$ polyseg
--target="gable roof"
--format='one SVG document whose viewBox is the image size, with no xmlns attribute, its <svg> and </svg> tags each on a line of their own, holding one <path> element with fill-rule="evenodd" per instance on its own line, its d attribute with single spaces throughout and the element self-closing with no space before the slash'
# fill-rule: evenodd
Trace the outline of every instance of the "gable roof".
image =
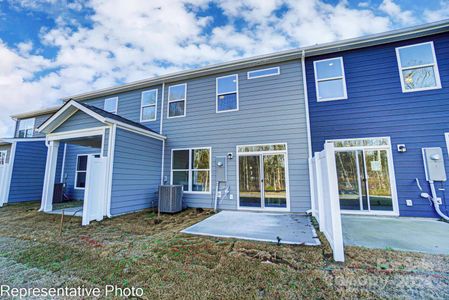
<svg viewBox="0 0 449 300">
<path fill-rule="evenodd" d="M 140 128 L 144 130 L 147 130 L 154 133 L 158 134 L 158 133 L 151 129 L 137 122 L 127 119 L 116 114 L 111 113 L 104 110 L 88 104 L 76 101 L 78 103 L 83 106 L 100 115 L 106 118 L 112 119 L 118 122 L 122 122 L 126 124 Z"/>
<path fill-rule="evenodd" d="M 114 124 L 121 128 L 125 129 L 156 138 L 162 140 L 166 139 L 166 137 L 156 132 L 141 124 L 122 117 L 90 105 L 72 100 L 66 103 L 48 119 L 37 128 L 37 131 L 42 133 L 49 134 L 52 132 L 62 124 L 76 112 L 81 111 L 100 121 L 106 125 Z"/>
<path fill-rule="evenodd" d="M 114 94 L 133 90 L 146 88 L 164 83 L 170 83 L 185 80 L 192 78 L 241 69 L 241 68 L 254 67 L 270 63 L 274 63 L 335 52 L 366 47 L 410 39 L 449 31 L 449 19 L 445 20 L 376 34 L 334 42 L 319 44 L 263 55 L 256 56 L 208 66 L 201 68 L 173 73 L 161 76 L 158 76 L 113 87 L 85 93 L 63 98 L 64 101 L 76 100 L 80 101 Z"/>
</svg>

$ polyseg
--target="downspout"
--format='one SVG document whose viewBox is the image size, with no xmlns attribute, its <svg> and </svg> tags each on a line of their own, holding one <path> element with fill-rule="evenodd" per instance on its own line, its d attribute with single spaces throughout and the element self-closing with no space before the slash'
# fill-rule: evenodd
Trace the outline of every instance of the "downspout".
<svg viewBox="0 0 449 300">
<path fill-rule="evenodd" d="M 162 136 L 163 132 L 163 122 L 164 112 L 165 92 L 165 82 L 162 83 L 161 103 L 160 123 L 160 130 L 159 132 Z M 161 161 L 161 173 L 160 184 L 163 185 L 164 183 L 164 170 L 165 150 L 165 138 L 162 142 Z"/>
<path fill-rule="evenodd" d="M 309 107 L 309 103 L 307 85 L 307 81 L 305 61 L 305 50 L 302 50 L 301 60 L 302 70 L 303 89 L 305 105 L 306 120 L 306 124 L 308 156 L 308 161 L 309 183 L 310 195 L 311 205 L 311 209 L 308 213 L 316 211 L 315 210 L 313 198 L 315 197 L 314 192 L 314 179 L 312 175 L 313 174 L 312 165 L 312 160 L 313 156 L 312 154 L 311 135 L 310 122 Z"/>
</svg>

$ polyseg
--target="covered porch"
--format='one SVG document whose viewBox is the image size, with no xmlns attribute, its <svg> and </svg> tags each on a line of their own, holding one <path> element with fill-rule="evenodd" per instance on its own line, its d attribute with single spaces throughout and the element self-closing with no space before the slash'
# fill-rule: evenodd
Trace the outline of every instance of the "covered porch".
<svg viewBox="0 0 449 300">
<path fill-rule="evenodd" d="M 54 203 L 59 203 L 61 199 L 68 199 L 78 201 L 79 206 L 69 211 L 82 216 L 82 225 L 88 225 L 92 220 L 100 221 L 105 217 L 134 211 L 148 207 L 152 204 L 148 195 L 154 195 L 149 190 L 157 190 L 159 183 L 158 176 L 154 182 L 147 180 L 160 175 L 160 167 L 148 158 L 157 158 L 160 163 L 162 145 L 165 138 L 153 132 L 144 126 L 96 107 L 74 101 L 69 101 L 56 113 L 37 129 L 46 134 L 47 155 L 41 205 L 40 211 L 47 213 L 62 213 L 61 209 L 55 208 Z M 143 189 L 142 193 L 130 185 L 130 180 Z M 148 173 L 144 176 L 136 173 L 140 169 Z M 134 155 L 129 156 L 129 151 L 136 151 Z M 113 182 L 119 187 L 113 190 Z M 132 141 L 135 145 L 130 148 Z"/>
</svg>

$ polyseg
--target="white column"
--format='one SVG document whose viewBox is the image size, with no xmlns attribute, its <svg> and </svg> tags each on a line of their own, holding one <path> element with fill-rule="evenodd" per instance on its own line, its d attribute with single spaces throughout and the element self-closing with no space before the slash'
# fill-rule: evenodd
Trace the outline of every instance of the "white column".
<svg viewBox="0 0 449 300">
<path fill-rule="evenodd" d="M 43 189 L 41 206 L 40 211 L 48 212 L 52 210 L 52 207 L 56 170 L 58 155 L 59 141 L 50 141 L 47 145 L 48 149 L 47 152 L 47 157 Z"/>
</svg>

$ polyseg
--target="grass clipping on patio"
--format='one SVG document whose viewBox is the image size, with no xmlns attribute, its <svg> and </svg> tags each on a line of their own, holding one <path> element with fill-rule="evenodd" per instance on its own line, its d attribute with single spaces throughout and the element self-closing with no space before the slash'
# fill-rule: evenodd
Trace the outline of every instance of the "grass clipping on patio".
<svg viewBox="0 0 449 300">
<path fill-rule="evenodd" d="M 193 236 L 179 233 L 183 229 L 209 216 L 211 211 L 190 209 L 178 214 L 160 216 L 160 223 L 154 224 L 158 214 L 150 210 L 111 219 L 85 227 L 80 227 L 80 218 L 65 217 L 62 236 L 59 236 L 60 215 L 49 215 L 37 212 L 38 204 L 11 205 L 0 209 L 0 283 L 29 287 L 79 286 L 103 288 L 105 284 L 113 284 L 123 287 L 139 287 L 144 289 L 146 299 L 172 299 L 176 298 L 207 299 L 262 298 L 271 299 L 324 298 L 387 298 L 449 298 L 449 256 L 430 255 L 383 250 L 372 250 L 354 247 L 346 247 L 346 264 L 333 263 L 329 246 L 321 236 L 322 246 L 318 247 L 278 245 L 266 243 Z"/>
</svg>

